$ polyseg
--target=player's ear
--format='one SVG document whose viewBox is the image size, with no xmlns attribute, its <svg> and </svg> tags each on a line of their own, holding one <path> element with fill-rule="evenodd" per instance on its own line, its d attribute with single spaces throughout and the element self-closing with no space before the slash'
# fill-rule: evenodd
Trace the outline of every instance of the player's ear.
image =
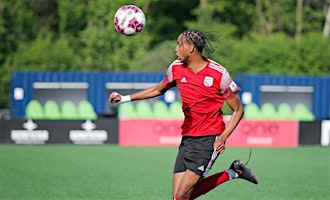
<svg viewBox="0 0 330 200">
<path fill-rule="evenodd" d="M 189 48 L 190 51 L 188 52 L 193 53 L 195 49 L 195 46 L 192 44 L 191 43 L 189 47 L 190 49 Z"/>
</svg>

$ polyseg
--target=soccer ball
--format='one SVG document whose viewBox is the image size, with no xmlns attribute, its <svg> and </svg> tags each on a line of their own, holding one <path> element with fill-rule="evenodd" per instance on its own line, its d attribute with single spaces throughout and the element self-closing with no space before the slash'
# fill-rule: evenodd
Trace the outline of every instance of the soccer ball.
<svg viewBox="0 0 330 200">
<path fill-rule="evenodd" d="M 141 33 L 144 28 L 146 23 L 145 16 L 142 10 L 138 7 L 134 5 L 125 5 L 118 9 L 114 17 L 114 24 L 117 31 L 122 34 L 127 36 L 131 36 Z"/>
</svg>

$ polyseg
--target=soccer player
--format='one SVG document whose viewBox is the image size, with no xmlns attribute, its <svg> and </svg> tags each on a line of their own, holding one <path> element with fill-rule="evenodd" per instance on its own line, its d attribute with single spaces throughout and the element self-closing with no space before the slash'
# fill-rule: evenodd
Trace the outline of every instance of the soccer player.
<svg viewBox="0 0 330 200">
<path fill-rule="evenodd" d="M 181 95 L 183 112 L 185 117 L 182 126 L 182 139 L 174 167 L 173 182 L 173 196 L 174 200 L 187 200 L 194 199 L 204 194 L 222 183 L 235 178 L 241 178 L 251 182 L 257 184 L 258 180 L 251 170 L 246 168 L 243 162 L 239 160 L 235 160 L 227 170 L 215 174 L 211 176 L 207 176 L 209 171 L 217 157 L 225 151 L 225 145 L 228 138 L 240 122 L 244 112 L 242 104 L 238 95 L 240 88 L 232 79 L 226 69 L 218 63 L 205 57 L 203 51 L 213 52 L 207 37 L 201 31 L 195 30 L 186 30 L 178 36 L 175 51 L 177 58 L 169 67 L 165 76 L 158 84 L 150 88 L 128 95 L 122 95 L 116 92 L 112 92 L 109 97 L 109 101 L 113 103 L 120 103 L 151 98 L 164 94 L 171 87 L 177 86 Z M 225 126 L 221 109 L 225 101 L 233 111 L 232 115 L 227 126 Z"/>
</svg>

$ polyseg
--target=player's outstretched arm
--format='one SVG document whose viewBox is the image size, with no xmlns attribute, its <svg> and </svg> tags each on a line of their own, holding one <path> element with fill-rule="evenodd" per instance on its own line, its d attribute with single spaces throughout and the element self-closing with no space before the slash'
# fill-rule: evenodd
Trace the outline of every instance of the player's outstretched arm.
<svg viewBox="0 0 330 200">
<path fill-rule="evenodd" d="M 236 95 L 231 99 L 226 101 L 229 106 L 233 111 L 232 115 L 228 124 L 226 128 L 215 143 L 214 142 L 214 147 L 219 153 L 223 153 L 225 149 L 225 143 L 228 138 L 232 133 L 239 123 L 242 118 L 244 113 L 244 109 L 238 95 Z"/>
<path fill-rule="evenodd" d="M 128 95 L 122 95 L 116 92 L 115 91 L 111 93 L 109 97 L 109 101 L 112 103 L 123 103 L 125 102 L 139 100 L 152 98 L 163 94 L 167 91 L 166 90 L 163 86 L 161 82 L 156 85 L 147 89 L 139 91 L 139 92 Z"/>
</svg>

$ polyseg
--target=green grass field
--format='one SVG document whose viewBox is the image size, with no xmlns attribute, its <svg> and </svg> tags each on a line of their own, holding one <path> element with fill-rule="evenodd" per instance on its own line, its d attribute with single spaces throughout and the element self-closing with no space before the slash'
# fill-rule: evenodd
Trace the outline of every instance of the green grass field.
<svg viewBox="0 0 330 200">
<path fill-rule="evenodd" d="M 82 145 L 0 145 L 0 199 L 20 199 L 24 200 L 45 199 L 59 199 L 64 200 L 83 199 L 100 200 L 104 199 L 117 200 L 162 200 L 171 199 L 171 192 L 172 170 L 177 148 L 173 147 L 121 147 L 114 145 L 102 145 L 98 146 Z M 198 199 L 204 200 L 225 199 L 254 200 L 279 200 L 330 199 L 330 148 L 315 146 L 305 146 L 297 148 L 253 148 L 252 158 L 248 166 L 252 168 L 259 178 L 260 183 L 255 185 L 239 179 L 227 182 Z M 249 152 L 249 148 L 227 148 L 226 152 L 218 159 L 212 170 L 211 174 L 229 167 L 232 161 L 237 158 L 247 159 Z"/>
</svg>

